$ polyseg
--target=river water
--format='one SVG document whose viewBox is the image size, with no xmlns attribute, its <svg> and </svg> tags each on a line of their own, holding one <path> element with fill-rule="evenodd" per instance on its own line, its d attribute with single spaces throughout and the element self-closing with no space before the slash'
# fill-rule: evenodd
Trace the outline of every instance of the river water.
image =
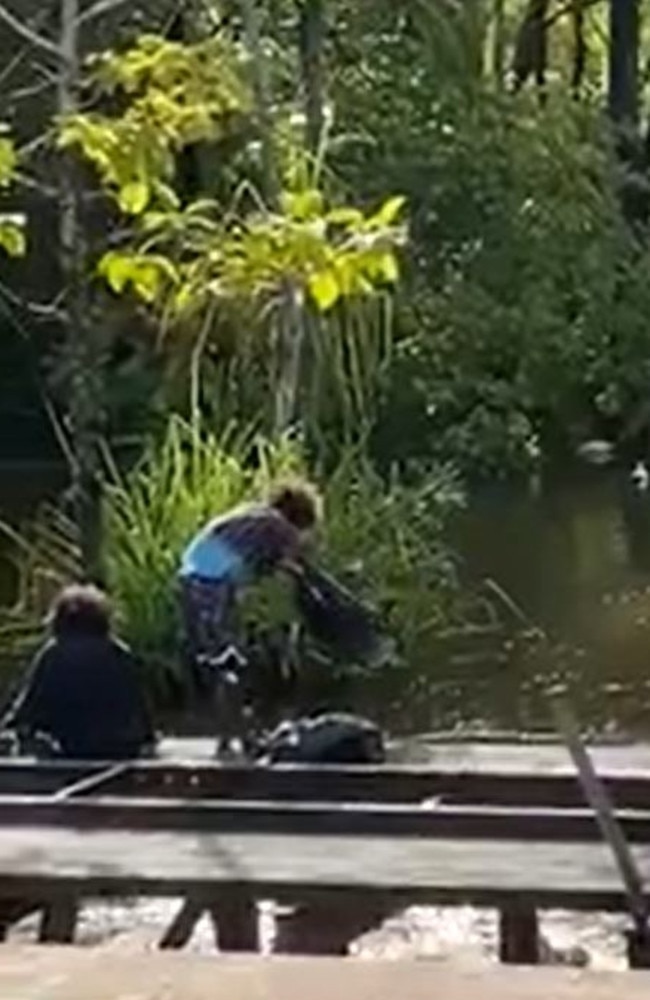
<svg viewBox="0 0 650 1000">
<path fill-rule="evenodd" d="M 359 686 L 350 703 L 365 708 L 401 731 L 477 726 L 511 730 L 545 728 L 549 724 L 540 680 L 559 668 L 570 679 L 573 701 L 583 721 L 599 731 L 621 730 L 641 736 L 650 729 L 650 493 L 635 492 L 627 476 L 619 470 L 585 468 L 578 474 L 557 478 L 539 490 L 498 487 L 478 491 L 452 526 L 449 539 L 458 555 L 458 569 L 462 582 L 472 594 L 488 593 L 492 607 L 498 611 L 504 628 L 491 636 L 461 637 L 460 641 L 441 649 L 426 677 L 400 673 Z M 38 501 L 62 489 L 63 471 L 53 466 L 2 468 L 0 475 L 0 517 L 14 521 L 27 517 Z M 490 579 L 517 601 L 533 621 L 544 626 L 560 650 L 543 648 L 531 658 L 529 645 L 518 640 L 519 626 L 484 584 Z M 0 602 L 9 603 L 15 590 L 16 572 L 7 558 L 8 546 L 0 539 Z"/>
<path fill-rule="evenodd" d="M 494 581 L 523 608 L 532 621 L 546 630 L 551 643 L 532 656 L 506 638 L 500 663 L 488 667 L 488 693 L 492 714 L 505 726 L 531 728 L 543 724 L 545 706 L 537 680 L 555 671 L 571 684 L 572 698 L 585 723 L 590 723 L 599 730 L 623 730 L 641 735 L 650 729 L 650 493 L 637 490 L 622 470 L 587 468 L 551 482 L 538 491 L 507 488 L 487 490 L 475 497 L 455 526 L 454 541 L 461 558 L 461 575 L 466 584 L 479 590 L 486 579 Z M 504 608 L 503 621 L 514 624 L 514 618 Z"/>
</svg>

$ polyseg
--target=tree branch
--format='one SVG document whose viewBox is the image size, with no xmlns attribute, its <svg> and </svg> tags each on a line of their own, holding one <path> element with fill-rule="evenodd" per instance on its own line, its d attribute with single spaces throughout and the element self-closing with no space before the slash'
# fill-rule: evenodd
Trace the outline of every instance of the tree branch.
<svg viewBox="0 0 650 1000">
<path fill-rule="evenodd" d="M 0 75 L 0 85 L 4 84 L 8 78 L 9 79 L 16 69 L 24 60 L 29 50 L 25 48 L 16 53 L 14 56 L 3 69 Z"/>
<path fill-rule="evenodd" d="M 545 20 L 545 27 L 550 27 L 559 20 L 568 15 L 574 13 L 577 5 L 575 0 L 569 0 L 565 4 L 548 16 Z M 598 5 L 603 0 L 585 0 L 580 6 L 583 12 L 589 8 Z"/>
<path fill-rule="evenodd" d="M 109 13 L 125 4 L 129 0 L 98 0 L 93 6 L 81 13 L 77 22 L 80 27 L 103 15 Z"/>
<path fill-rule="evenodd" d="M 6 102 L 19 102 L 38 95 L 55 86 L 55 81 L 49 80 L 44 80 L 39 83 L 11 92 L 6 98 Z"/>
<path fill-rule="evenodd" d="M 57 57 L 57 59 L 62 60 L 62 53 L 55 43 L 35 31 L 9 11 L 4 5 L 0 3 L 0 21 L 5 23 L 9 27 L 17 34 L 34 46 Z"/>
</svg>

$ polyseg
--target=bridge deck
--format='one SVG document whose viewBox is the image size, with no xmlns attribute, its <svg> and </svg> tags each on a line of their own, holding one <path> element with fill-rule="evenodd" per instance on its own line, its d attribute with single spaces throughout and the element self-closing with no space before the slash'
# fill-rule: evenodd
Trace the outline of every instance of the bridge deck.
<svg viewBox="0 0 650 1000">
<path fill-rule="evenodd" d="M 159 759 L 137 761 L 112 771 L 112 776 L 82 793 L 137 797 L 152 796 L 179 799 L 267 799 L 331 801 L 417 802 L 433 796 L 444 796 L 449 802 L 568 807 L 584 805 L 584 798 L 566 749 L 558 744 L 434 743 L 428 750 L 427 764 L 374 767 L 297 767 L 221 766 L 208 757 L 213 745 L 209 740 L 163 740 Z M 592 749 L 592 759 L 619 807 L 650 809 L 650 745 L 600 745 Z M 10 795 L 36 795 L 49 796 L 92 775 L 99 775 L 106 767 L 96 763 L 48 762 L 0 759 L 0 797 Z"/>
<path fill-rule="evenodd" d="M 500 968 L 465 968 L 439 962 L 396 963 L 327 959 L 288 959 L 202 958 L 180 954 L 120 955 L 93 949 L 67 948 L 15 949 L 7 946 L 0 949 L 0 996 L 12 1000 L 159 1000 L 163 997 L 177 997 L 183 1000 L 213 1000 L 214 996 L 237 1000 L 357 1000 L 430 1000 L 435 996 L 450 1000 L 646 1000 L 650 994 L 650 972 L 610 973 L 552 969 Z"/>
<path fill-rule="evenodd" d="M 332 895 L 345 896 L 499 906 L 517 899 L 536 907 L 565 907 L 569 909 L 625 909 L 621 883 L 608 848 L 602 844 L 408 838 L 271 835 L 235 833 L 80 831 L 49 827 L 8 827 L 0 829 L 0 893 L 5 897 L 54 898 L 68 891 L 87 898 L 96 894 L 164 896 L 219 893 L 228 888 L 250 898 L 271 898 L 292 901 Z M 634 851 L 646 880 L 650 877 L 650 846 L 635 846 Z"/>
</svg>

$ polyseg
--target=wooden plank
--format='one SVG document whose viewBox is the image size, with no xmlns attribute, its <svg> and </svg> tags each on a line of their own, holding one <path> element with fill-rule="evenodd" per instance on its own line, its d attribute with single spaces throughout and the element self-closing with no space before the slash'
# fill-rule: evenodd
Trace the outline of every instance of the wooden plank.
<svg viewBox="0 0 650 1000">
<path fill-rule="evenodd" d="M 41 921 L 39 933 L 39 940 L 43 943 L 50 943 L 65 944 L 73 942 L 77 923 L 78 907 L 77 897 L 71 893 L 62 893 L 57 895 L 46 904 Z"/>
<path fill-rule="evenodd" d="M 69 784 L 65 785 L 55 792 L 51 798 L 55 801 L 64 801 L 79 796 L 91 794 L 98 794 L 101 790 L 102 786 L 127 773 L 131 766 L 130 762 L 120 762 L 109 766 L 95 773 L 87 774 Z"/>
<path fill-rule="evenodd" d="M 435 747 L 426 766 L 334 768 L 320 767 L 232 767 L 205 760 L 171 763 L 167 760 L 136 761 L 128 776 L 118 776 L 102 788 L 109 794 L 152 795 L 174 798 L 303 799 L 326 801 L 355 801 L 416 802 L 432 796 L 443 796 L 458 803 L 476 803 L 572 806 L 584 805 L 583 795 L 564 747 L 548 745 L 441 744 Z M 632 808 L 650 808 L 650 746 L 646 745 L 596 747 L 593 752 L 594 761 L 617 805 Z M 99 772 L 107 765 L 9 760 L 0 763 L 0 794 L 46 794 Z"/>
<path fill-rule="evenodd" d="M 539 958 L 539 935 L 538 918 L 536 910 L 525 902 L 517 901 L 501 907 L 499 917 L 499 941 L 500 961 L 505 964 L 526 965 L 537 965 Z"/>
<path fill-rule="evenodd" d="M 190 939 L 198 922 L 205 911 L 205 899 L 200 895 L 198 896 L 191 896 L 184 900 L 171 923 L 164 933 L 159 943 L 160 949 L 178 949 L 184 947 Z"/>
<path fill-rule="evenodd" d="M 182 832 L 229 832 L 319 834 L 359 836 L 507 839 L 511 840 L 596 841 L 601 839 L 592 810 L 541 808 L 439 805 L 432 808 L 398 804 L 296 802 L 147 799 L 107 797 L 63 801 L 57 795 L 51 799 L 17 796 L 0 798 L 0 827 L 44 825 L 93 829 Z M 633 843 L 650 843 L 650 811 L 621 810 L 617 816 L 627 838 Z"/>
<path fill-rule="evenodd" d="M 197 799 L 213 798 L 254 800 L 258 799 L 330 801 L 418 802 L 437 796 L 459 804 L 478 804 L 569 807 L 584 806 L 584 795 L 573 770 L 551 774 L 510 772 L 434 771 L 428 768 L 364 767 L 302 767 L 280 766 L 271 768 L 206 765 L 175 767 L 153 763 L 147 766 L 136 764 L 126 777 L 103 786 L 104 794 Z M 604 774 L 604 780 L 617 807 L 650 809 L 650 771 L 643 773 Z"/>
<path fill-rule="evenodd" d="M 568 969 L 461 966 L 439 961 L 395 962 L 330 959 L 290 959 L 212 958 L 170 952 L 139 955 L 102 954 L 100 950 L 75 948 L 15 949 L 5 946 L 0 951 L 0 995 L 15 1000 L 119 1000 L 157 1000 L 161 997 L 181 997 L 185 1000 L 214 1000 L 214 996 L 235 1000 L 391 1000 L 431 1000 L 432 996 L 452 1000 L 646 1000 L 650 994 L 650 974 L 643 972 L 611 973 Z"/>
<path fill-rule="evenodd" d="M 218 892 L 225 888 L 252 888 L 258 898 L 294 902 L 364 893 L 381 901 L 447 903 L 498 906 L 519 898 L 538 908 L 599 909 L 624 910 L 625 896 L 611 854 L 603 844 L 558 844 L 547 842 L 501 842 L 477 840 L 445 840 L 283 835 L 108 832 L 16 827 L 0 829 L 0 895 L 16 898 L 23 896 L 52 899 L 65 889 L 88 897 L 95 894 L 171 896 Z M 650 876 L 650 847 L 633 848 L 643 877 Z"/>
<path fill-rule="evenodd" d="M 0 794 L 22 794 L 49 795 L 82 778 L 99 772 L 102 768 L 101 764 L 62 762 L 37 762 L 32 759 L 8 759 L 0 760 Z"/>
<path fill-rule="evenodd" d="M 230 891 L 219 893 L 209 907 L 217 938 L 218 948 L 223 952 L 255 952 L 259 949 L 258 930 L 258 916 L 256 902 L 250 891 L 244 892 L 237 888 Z"/>
</svg>

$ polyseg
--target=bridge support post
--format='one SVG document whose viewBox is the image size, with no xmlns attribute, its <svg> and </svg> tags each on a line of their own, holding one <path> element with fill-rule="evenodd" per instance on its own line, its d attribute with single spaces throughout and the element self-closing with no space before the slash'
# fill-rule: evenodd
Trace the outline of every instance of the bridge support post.
<svg viewBox="0 0 650 1000">
<path fill-rule="evenodd" d="M 274 954 L 292 954 L 344 956 L 348 954 L 350 943 L 379 924 L 396 909 L 371 902 L 360 897 L 357 901 L 351 899 L 342 905 L 340 901 L 316 900 L 298 906 L 291 914 L 281 917 L 277 922 L 277 930 Z"/>
<path fill-rule="evenodd" d="M 208 907 L 216 933 L 219 950 L 223 952 L 257 952 L 259 948 L 258 917 L 256 901 L 245 895 L 237 893 L 227 893 L 210 903 Z"/>
<path fill-rule="evenodd" d="M 500 911 L 500 961 L 505 964 L 536 965 L 539 961 L 539 938 L 538 917 L 535 908 L 525 903 L 519 902 L 512 902 L 502 907 Z"/>
<path fill-rule="evenodd" d="M 650 969 L 650 929 L 646 927 L 644 928 L 635 928 L 627 933 L 627 952 L 629 967 L 632 969 Z"/>
<path fill-rule="evenodd" d="M 74 941 L 78 912 L 78 901 L 76 897 L 71 895 L 63 895 L 50 901 L 45 905 L 39 931 L 39 942 L 46 943 L 69 944 Z"/>
</svg>

